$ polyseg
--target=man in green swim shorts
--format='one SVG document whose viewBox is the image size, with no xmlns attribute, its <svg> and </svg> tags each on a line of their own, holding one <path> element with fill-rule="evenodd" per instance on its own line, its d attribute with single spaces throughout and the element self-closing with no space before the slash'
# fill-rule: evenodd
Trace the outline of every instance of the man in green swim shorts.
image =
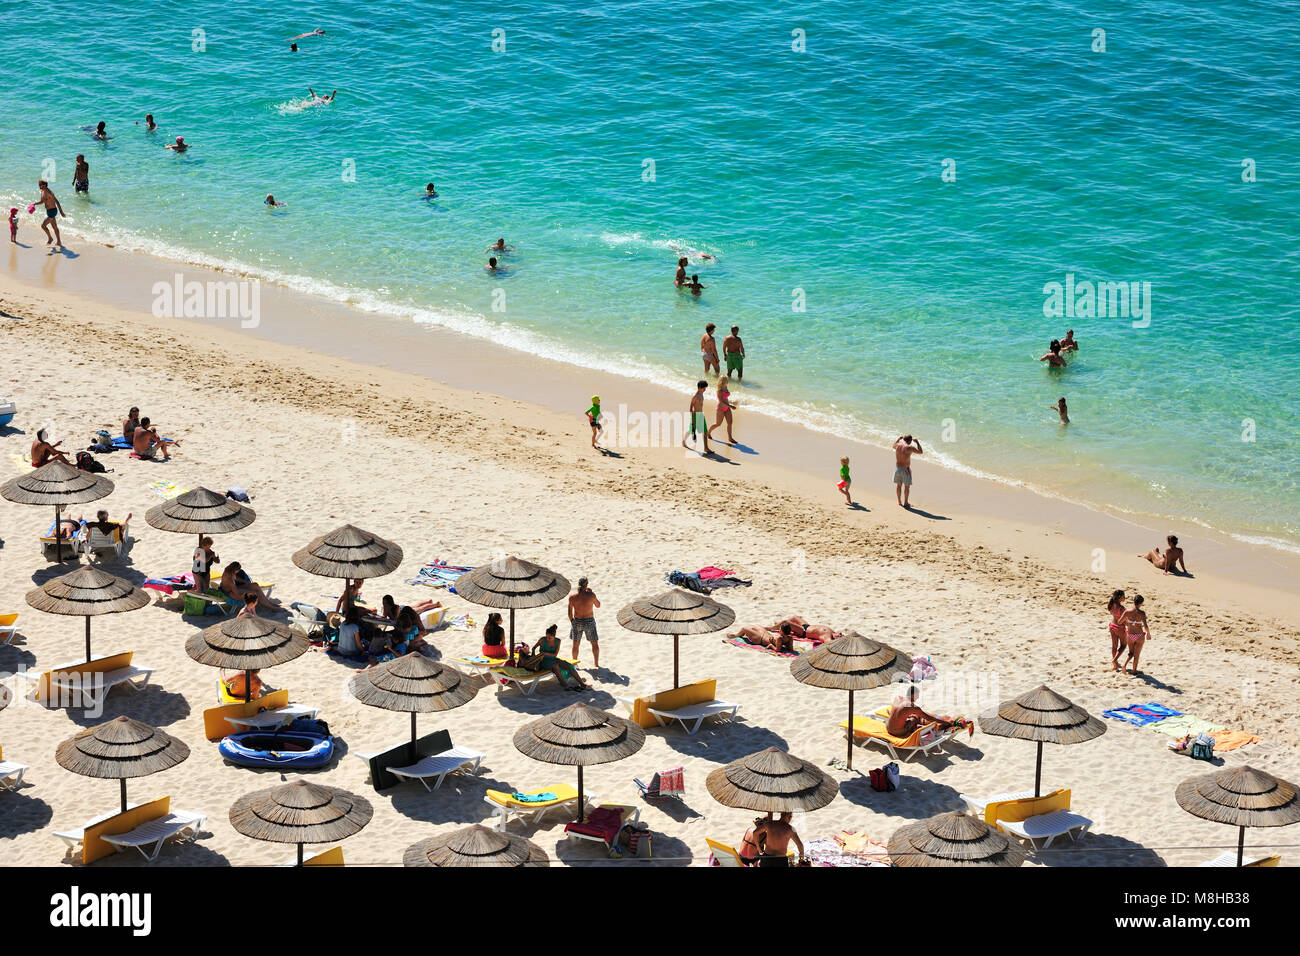
<svg viewBox="0 0 1300 956">
<path fill-rule="evenodd" d="M 690 424 L 690 439 L 696 439 L 697 432 L 703 437 L 703 453 L 707 455 L 711 454 L 708 444 L 708 429 L 707 420 L 703 412 L 704 404 L 704 393 L 708 386 L 707 381 L 701 380 L 697 382 L 696 391 L 692 397 L 689 408 Z M 682 448 L 688 448 L 687 437 L 683 437 Z"/>
<path fill-rule="evenodd" d="M 742 340 L 739 335 L 739 326 L 732 326 L 730 335 L 725 338 L 723 344 L 724 355 L 728 376 L 734 376 L 738 381 L 743 380 L 743 364 L 745 352 Z"/>
</svg>

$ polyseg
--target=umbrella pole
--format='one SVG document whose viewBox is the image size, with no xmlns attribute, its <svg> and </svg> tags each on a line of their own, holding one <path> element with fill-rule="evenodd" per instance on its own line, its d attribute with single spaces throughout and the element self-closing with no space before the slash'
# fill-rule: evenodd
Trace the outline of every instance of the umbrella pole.
<svg viewBox="0 0 1300 956">
<path fill-rule="evenodd" d="M 252 670 L 245 670 L 245 703 L 251 703 L 251 690 Z"/>
<path fill-rule="evenodd" d="M 298 842 L 297 847 L 297 866 L 302 868 L 304 860 L 303 844 Z"/>
<path fill-rule="evenodd" d="M 513 659 L 515 652 L 515 609 L 511 607 L 510 612 L 509 652 L 510 656 Z"/>
<path fill-rule="evenodd" d="M 411 744 L 413 748 L 415 747 L 417 738 L 416 725 L 416 714 L 413 710 L 410 715 L 411 731 Z M 418 762 L 418 758 L 413 751 L 412 760 Z"/>
<path fill-rule="evenodd" d="M 57 559 L 61 564 L 64 559 L 63 554 L 62 529 L 60 521 L 62 505 L 55 505 L 55 532 L 57 555 Z"/>
<path fill-rule="evenodd" d="M 848 712 L 847 753 L 847 765 L 849 770 L 852 770 L 854 718 L 854 691 L 849 689 L 848 696 Z"/>
<path fill-rule="evenodd" d="M 86 660 L 88 663 L 91 659 L 91 629 L 90 616 L 86 615 L 84 619 L 85 621 L 85 642 Z"/>
<path fill-rule="evenodd" d="M 121 812 L 125 813 L 128 809 L 126 783 L 126 778 L 120 778 L 120 790 Z"/>
<path fill-rule="evenodd" d="M 582 799 L 582 765 L 578 762 L 577 769 L 577 822 L 582 823 L 582 811 L 585 808 L 586 800 Z"/>
<path fill-rule="evenodd" d="M 679 636 L 674 634 L 674 689 L 679 688 Z"/>
<path fill-rule="evenodd" d="M 1240 825 L 1239 830 L 1239 836 L 1237 854 L 1237 861 L 1236 866 L 1239 868 L 1243 866 L 1244 843 L 1245 827 Z"/>
<path fill-rule="evenodd" d="M 1035 777 L 1035 785 L 1034 794 L 1035 798 L 1041 796 L 1041 772 L 1043 744 L 1041 740 L 1037 744 L 1037 751 Z"/>
</svg>

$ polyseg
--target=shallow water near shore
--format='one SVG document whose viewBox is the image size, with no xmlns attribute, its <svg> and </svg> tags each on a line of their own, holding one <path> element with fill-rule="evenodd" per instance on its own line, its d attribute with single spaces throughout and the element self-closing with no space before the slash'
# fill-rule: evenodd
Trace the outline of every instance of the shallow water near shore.
<svg viewBox="0 0 1300 956">
<path fill-rule="evenodd" d="M 1300 29 L 1280 4 L 1274 17 L 1233 10 L 1190 13 L 1172 2 L 1086 15 L 1063 3 L 1004 10 L 959 2 L 938 19 L 872 3 L 823 3 L 765 12 L 730 5 L 685 21 L 643 2 L 576 10 L 537 1 L 481 16 L 452 5 L 380 2 L 297 23 L 269 5 L 135 3 L 81 31 L 51 2 L 0 10 L 5 36 L 43 36 L 56 55 L 10 57 L 0 64 L 1 193 L 25 209 L 46 174 L 80 235 L 178 258 L 239 267 L 407 321 L 432 322 L 541 354 L 687 388 L 700 370 L 696 345 L 704 323 L 740 324 L 749 355 L 740 402 L 827 431 L 881 441 L 911 430 L 949 464 L 1112 508 L 1207 525 L 1276 546 L 1300 548 L 1300 440 L 1295 231 L 1300 112 L 1292 103 Z M 1149 313 L 1113 315 L 1043 314 L 1049 283 L 1150 283 Z M 711 253 L 691 266 L 709 287 L 698 301 L 675 292 L 670 281 L 677 249 Z M 1084 346 L 1064 372 L 1049 372 L 1034 360 L 1070 326 Z M 486 244 L 502 234 L 517 248 L 501 278 L 482 273 Z M 71 170 L 77 151 L 91 162 L 90 199 L 72 194 Z M 20 240 L 41 245 L 36 217 L 23 214 Z M 287 38 L 320 26 L 328 32 L 287 53 Z M 103 118 L 113 139 L 99 144 L 81 129 Z M 310 104 L 306 88 L 340 91 L 333 105 Z M 1047 407 L 1067 395 L 1072 422 L 1067 429 Z M 161 149 L 179 133 L 195 147 L 180 157 Z M 162 127 L 151 135 L 135 124 L 149 111 Z M 1093 52 L 1095 27 L 1107 29 L 1106 52 Z M 268 191 L 287 204 L 272 211 L 261 203 Z M 493 52 L 493 30 L 504 30 L 505 52 Z"/>
</svg>

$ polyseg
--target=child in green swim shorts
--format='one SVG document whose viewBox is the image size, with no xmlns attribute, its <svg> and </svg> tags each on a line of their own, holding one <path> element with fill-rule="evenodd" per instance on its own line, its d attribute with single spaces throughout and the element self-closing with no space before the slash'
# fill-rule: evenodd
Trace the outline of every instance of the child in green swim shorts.
<svg viewBox="0 0 1300 956">
<path fill-rule="evenodd" d="M 593 448 L 597 448 L 597 439 L 603 429 L 599 422 L 601 414 L 600 400 L 600 396 L 592 396 L 592 403 L 586 414 L 592 429 L 592 435 L 591 444 Z"/>
<path fill-rule="evenodd" d="M 852 506 L 852 501 L 850 491 L 851 480 L 850 476 L 849 459 L 847 456 L 840 459 L 840 480 L 836 486 L 844 495 L 848 504 Z"/>
</svg>

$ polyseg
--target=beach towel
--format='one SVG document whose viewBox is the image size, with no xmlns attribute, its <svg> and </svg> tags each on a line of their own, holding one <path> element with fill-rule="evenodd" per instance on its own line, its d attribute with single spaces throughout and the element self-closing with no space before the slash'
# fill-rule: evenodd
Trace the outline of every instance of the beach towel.
<svg viewBox="0 0 1300 956">
<path fill-rule="evenodd" d="M 538 803 L 551 802 L 556 800 L 557 796 L 553 793 L 524 794 L 517 792 L 512 792 L 510 797 L 514 800 L 521 803 Z"/>
<path fill-rule="evenodd" d="M 1261 737 L 1242 731 L 1230 731 L 1222 730 L 1209 734 L 1214 740 L 1214 748 L 1216 752 L 1231 751 L 1246 745 L 1261 741 Z"/>
<path fill-rule="evenodd" d="M 146 486 L 161 498 L 169 499 L 185 493 L 191 489 L 179 487 L 174 481 L 158 480 L 148 482 Z"/>
<path fill-rule="evenodd" d="M 1137 704 L 1115 709 L 1103 711 L 1103 716 L 1108 718 L 1122 721 L 1140 727 L 1146 726 L 1173 717 L 1183 716 L 1181 713 L 1153 702 L 1145 704 Z"/>
<path fill-rule="evenodd" d="M 179 590 L 192 590 L 195 586 L 194 576 L 188 572 L 178 575 L 156 578 L 147 578 L 142 585 L 143 588 L 152 589 L 170 595 Z"/>
<path fill-rule="evenodd" d="M 1189 734 L 1212 733 L 1226 729 L 1221 725 L 1214 724 L 1210 721 L 1192 715 L 1184 714 L 1179 716 L 1167 718 L 1150 725 L 1149 729 L 1173 737 L 1182 737 Z"/>
<path fill-rule="evenodd" d="M 405 581 L 407 585 L 435 588 L 444 588 L 455 594 L 454 582 L 457 578 L 468 571 L 473 571 L 474 567 L 457 566 L 451 565 L 436 557 L 432 562 L 426 564 L 420 568 L 415 577 Z"/>
<path fill-rule="evenodd" d="M 769 647 L 753 644 L 741 638 L 723 638 L 724 642 L 738 647 L 755 650 L 779 657 L 788 658 L 796 657 L 800 655 L 801 651 L 790 652 L 778 651 Z M 810 639 L 802 638 L 796 638 L 795 641 L 807 641 Z M 817 642 L 809 642 L 815 644 Z"/>
<path fill-rule="evenodd" d="M 703 580 L 711 580 L 731 576 L 732 572 L 712 566 L 708 566 L 696 572 L 697 576 Z"/>
<path fill-rule="evenodd" d="M 447 629 L 459 631 L 469 631 L 478 628 L 472 617 L 466 614 L 444 619 L 437 630 Z"/>
<path fill-rule="evenodd" d="M 752 582 L 733 577 L 718 577 L 707 579 L 702 578 L 700 573 L 687 573 L 675 570 L 665 575 L 665 581 L 670 584 L 699 593 L 707 595 L 719 588 L 737 586 L 751 586 Z"/>
</svg>

